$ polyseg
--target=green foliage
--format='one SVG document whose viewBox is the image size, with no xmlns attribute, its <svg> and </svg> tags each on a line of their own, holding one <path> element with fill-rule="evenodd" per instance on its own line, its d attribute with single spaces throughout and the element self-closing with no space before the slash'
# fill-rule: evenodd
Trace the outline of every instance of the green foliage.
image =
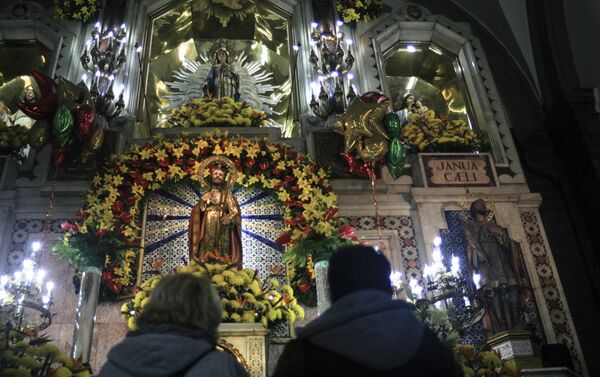
<svg viewBox="0 0 600 377">
<path fill-rule="evenodd" d="M 283 256 L 283 262 L 292 264 L 293 266 L 306 267 L 310 255 L 315 263 L 322 261 L 328 260 L 335 251 L 344 246 L 348 246 L 356 243 L 349 239 L 342 238 L 338 235 L 316 239 L 307 239 L 303 240 L 288 250 Z"/>
<path fill-rule="evenodd" d="M 124 252 L 132 246 L 126 245 L 117 233 L 95 230 L 93 226 L 87 226 L 87 231 L 83 232 L 74 232 L 70 234 L 65 238 L 65 242 L 58 243 L 53 246 L 53 251 L 59 259 L 66 261 L 75 267 L 84 270 L 89 267 L 101 269 L 105 263 L 107 256 L 111 261 L 115 261 L 120 264 L 124 264 Z M 76 227 L 76 225 L 68 224 Z"/>
</svg>

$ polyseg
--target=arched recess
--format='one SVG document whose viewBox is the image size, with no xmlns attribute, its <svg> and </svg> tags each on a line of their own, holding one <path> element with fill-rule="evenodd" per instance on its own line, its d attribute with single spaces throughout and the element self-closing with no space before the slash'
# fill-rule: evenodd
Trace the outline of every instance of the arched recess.
<svg viewBox="0 0 600 377">
<path fill-rule="evenodd" d="M 502 184 L 524 184 L 525 180 L 517 151 L 511 136 L 510 123 L 501 100 L 485 54 L 479 40 L 471 32 L 468 25 L 453 22 L 442 16 L 432 14 L 428 9 L 416 4 L 402 3 L 389 14 L 355 31 L 355 39 L 362 41 L 358 45 L 356 69 L 360 72 L 359 83 L 361 91 L 377 89 L 382 90 L 386 89 L 382 73 L 382 55 L 400 42 L 431 42 L 455 55 L 460 63 L 478 126 L 488 134 L 494 159 Z"/>
<path fill-rule="evenodd" d="M 129 30 L 130 40 L 140 42 L 143 48 L 141 55 L 141 64 L 132 64 L 126 67 L 124 74 L 127 79 L 127 85 L 131 91 L 128 102 L 128 108 L 136 110 L 138 120 L 147 119 L 148 115 L 145 110 L 148 104 L 144 98 L 144 93 L 147 87 L 148 73 L 145 66 L 148 59 L 146 45 L 150 42 L 149 30 L 153 20 L 159 15 L 185 2 L 185 0 L 142 0 L 138 2 L 129 2 L 127 12 L 126 21 Z M 310 3 L 294 0 L 274 1 L 270 0 L 262 0 L 263 4 L 289 19 L 289 37 L 288 41 L 290 52 L 291 79 L 295 82 L 309 81 L 304 77 L 312 73 L 307 61 L 301 57 L 293 64 L 291 51 L 292 45 L 303 40 L 308 33 L 308 20 L 313 18 Z M 310 97 L 308 89 L 301 85 L 293 85 L 291 94 L 292 98 L 291 112 L 296 120 L 299 115 L 308 111 L 308 102 L 303 99 Z M 147 137 L 151 132 L 146 125 L 138 125 L 134 137 Z M 304 54 L 301 50 L 300 55 Z M 308 47 L 302 46 L 303 49 Z"/>
<path fill-rule="evenodd" d="M 52 57 L 47 74 L 52 77 L 62 76 L 72 80 L 77 72 L 79 49 L 81 40 L 80 33 L 82 29 L 81 24 L 77 22 L 66 22 L 58 21 L 50 15 L 51 9 L 46 9 L 38 3 L 31 1 L 13 1 L 0 9 L 0 41 L 36 41 L 52 51 Z"/>
</svg>

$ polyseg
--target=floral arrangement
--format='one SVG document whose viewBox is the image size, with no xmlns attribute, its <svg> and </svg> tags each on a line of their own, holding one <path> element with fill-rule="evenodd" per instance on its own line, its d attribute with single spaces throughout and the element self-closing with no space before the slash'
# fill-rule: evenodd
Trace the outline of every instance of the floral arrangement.
<svg viewBox="0 0 600 377">
<path fill-rule="evenodd" d="M 516 377 L 520 376 L 520 372 L 514 361 L 504 361 L 497 352 L 489 351 L 485 351 L 477 352 L 475 348 L 471 345 L 462 344 L 458 344 L 454 349 L 457 362 L 463 369 L 465 376 L 473 377 L 477 376 L 490 377 Z"/>
<path fill-rule="evenodd" d="M 336 10 L 346 24 L 355 24 L 358 22 L 368 22 L 377 17 L 381 14 L 383 7 L 383 0 L 336 0 Z"/>
<path fill-rule="evenodd" d="M 428 110 L 424 105 L 420 111 L 408 113 L 409 123 L 402 129 L 401 134 L 403 140 L 413 151 L 426 152 L 468 152 L 479 151 L 485 148 L 485 144 L 482 141 L 482 135 L 473 131 L 463 120 L 450 120 L 437 116 L 433 110 Z"/>
<path fill-rule="evenodd" d="M 97 13 L 101 5 L 100 0 L 55 0 L 55 4 L 54 13 L 56 18 L 67 20 L 78 20 L 86 22 Z"/>
<path fill-rule="evenodd" d="M 80 360 L 74 360 L 68 356 L 62 354 L 57 346 L 44 336 L 39 336 L 36 331 L 19 331 L 6 325 L 7 321 L 2 320 L 0 324 L 0 377 L 30 377 L 34 376 L 45 377 L 86 377 L 91 376 L 89 368 L 83 365 Z"/>
<path fill-rule="evenodd" d="M 270 144 L 264 140 L 253 140 L 242 138 L 232 138 L 214 133 L 209 135 L 186 139 L 170 140 L 158 139 L 153 143 L 132 146 L 101 173 L 94 178 L 83 209 L 79 213 L 79 220 L 67 228 L 65 236 L 54 248 L 60 254 L 63 247 L 69 248 L 69 252 L 63 254 L 69 262 L 77 266 L 82 260 L 91 259 L 83 254 L 98 254 L 93 260 L 103 260 L 103 276 L 110 277 L 111 284 L 121 284 L 123 288 L 132 289 L 135 277 L 132 270 L 138 251 L 135 247 L 116 254 L 109 253 L 104 243 L 114 245 L 113 240 L 120 239 L 124 245 L 139 245 L 141 234 L 139 217 L 141 200 L 149 193 L 160 188 L 165 183 L 187 181 L 198 185 L 201 161 L 212 155 L 223 155 L 231 158 L 239 172 L 236 185 L 248 188 L 257 187 L 269 192 L 282 202 L 284 209 L 284 231 L 276 242 L 289 248 L 283 256 L 293 270 L 292 283 L 309 282 L 314 290 L 314 279 L 307 276 L 306 262 L 309 255 L 319 254 L 320 249 L 334 240 L 353 238 L 352 229 L 340 228 L 336 197 L 328 181 L 326 172 L 285 144 Z M 99 233 L 103 235 L 96 244 L 82 243 L 80 233 L 94 234 Z M 297 275 L 303 275 L 308 279 L 301 280 Z M 292 284 L 297 291 L 300 286 Z"/>
<path fill-rule="evenodd" d="M 223 322 L 230 323 L 238 323 L 242 322 L 251 323 L 261 323 L 266 327 L 272 327 L 284 321 L 293 324 L 295 320 L 304 318 L 304 310 L 297 302 L 292 289 L 289 285 L 282 285 L 276 277 L 270 277 L 265 284 L 262 283 L 256 271 L 249 269 L 238 270 L 236 267 L 222 263 L 204 263 L 195 259 L 190 265 L 177 268 L 176 273 L 190 273 L 200 276 L 205 276 L 209 278 L 220 296 L 223 309 Z M 142 284 L 132 300 L 124 304 L 121 308 L 123 316 L 127 321 L 130 329 L 136 329 L 135 321 L 149 299 L 150 293 L 163 276 L 159 274 L 152 277 Z"/>
<path fill-rule="evenodd" d="M 168 118 L 167 127 L 172 126 L 188 128 L 195 127 L 229 127 L 233 126 L 244 127 L 265 127 L 267 117 L 265 112 L 253 109 L 245 102 L 236 102 L 232 97 L 224 97 L 219 99 L 202 98 L 200 99 L 191 99 L 178 108 L 173 108 Z"/>
<path fill-rule="evenodd" d="M 29 131 L 27 127 L 19 125 L 8 127 L 0 118 L 0 154 L 5 154 L 12 155 L 20 159 L 24 158 L 23 150 L 28 143 Z"/>
</svg>

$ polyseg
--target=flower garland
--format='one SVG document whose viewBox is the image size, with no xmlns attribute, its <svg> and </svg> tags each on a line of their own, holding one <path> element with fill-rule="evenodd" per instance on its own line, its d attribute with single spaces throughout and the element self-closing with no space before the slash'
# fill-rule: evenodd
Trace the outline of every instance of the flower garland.
<svg viewBox="0 0 600 377">
<path fill-rule="evenodd" d="M 368 22 L 377 17 L 381 14 L 383 7 L 383 2 L 380 0 L 338 0 L 336 3 L 336 10 L 346 24 L 355 24 L 359 22 Z"/>
<path fill-rule="evenodd" d="M 54 13 L 56 18 L 66 20 L 78 20 L 86 22 L 96 14 L 100 7 L 100 0 L 55 0 L 55 6 Z"/>
<path fill-rule="evenodd" d="M 180 107 L 172 109 L 165 127 L 171 126 L 188 128 L 193 127 L 230 127 L 234 126 L 249 127 L 265 127 L 267 117 L 265 112 L 253 109 L 245 102 L 238 102 L 230 97 L 224 97 L 220 99 L 211 99 L 207 98 L 197 99 L 190 99 Z"/>
<path fill-rule="evenodd" d="M 258 187 L 271 193 L 284 204 L 284 233 L 275 241 L 290 248 L 283 257 L 292 267 L 296 282 L 300 281 L 297 276 L 309 274 L 306 261 L 309 255 L 319 261 L 319 256 L 328 251 L 324 246 L 343 237 L 349 239 L 353 237 L 351 229 L 344 228 L 340 231 L 336 197 L 328 181 L 326 172 L 285 144 L 271 144 L 264 140 L 253 140 L 242 138 L 229 138 L 225 135 L 212 134 L 191 139 L 160 140 L 142 145 L 134 145 L 101 174 L 94 178 L 78 223 L 66 225 L 64 239 L 53 248 L 58 253 L 64 248 L 71 249 L 63 258 L 76 266 L 80 264 L 83 255 L 98 254 L 103 261 L 103 283 L 131 288 L 134 282 L 133 265 L 137 255 L 141 232 L 138 216 L 143 197 L 167 183 L 188 180 L 195 184 L 199 181 L 201 161 L 212 155 L 223 155 L 232 159 L 240 173 L 236 185 L 248 188 Z M 102 244 L 103 240 L 114 242 L 112 235 L 118 236 L 127 247 L 116 255 L 110 255 Z M 104 236 L 89 251 L 80 242 L 83 235 L 90 232 Z"/>
<path fill-rule="evenodd" d="M 27 127 L 19 125 L 8 127 L 0 118 L 0 155 L 6 154 L 11 155 L 19 159 L 23 159 L 26 157 L 23 152 L 28 143 L 29 131 Z"/>
<path fill-rule="evenodd" d="M 70 377 L 91 377 L 89 366 L 82 365 L 81 360 L 75 360 L 68 356 L 61 353 L 57 345 L 51 342 L 47 337 L 39 335 L 36 330 L 18 331 L 10 327 L 0 313 L 0 376 L 11 376 Z"/>
<path fill-rule="evenodd" d="M 498 352 L 492 351 L 483 351 L 477 352 L 474 346 L 465 344 L 457 344 L 454 350 L 457 363 L 461 366 L 466 377 L 484 376 L 487 377 L 516 377 L 520 376 L 520 371 L 514 360 L 508 361 L 502 360 Z"/>
<path fill-rule="evenodd" d="M 402 129 L 401 134 L 402 138 L 412 151 L 425 152 L 467 152 L 480 151 L 485 148 L 485 144 L 482 140 L 482 135 L 473 131 L 463 120 L 449 120 L 438 116 L 434 111 L 422 106 L 421 110 L 409 113 L 408 117 L 409 123 Z"/>
<path fill-rule="evenodd" d="M 190 265 L 177 268 L 177 273 L 191 273 L 195 275 L 208 277 L 219 294 L 223 310 L 223 322 L 228 323 L 261 323 L 266 327 L 272 327 L 284 321 L 291 325 L 298 319 L 304 319 L 304 310 L 297 302 L 292 289 L 289 285 L 283 285 L 274 277 L 269 278 L 265 285 L 260 281 L 256 271 L 249 269 L 239 270 L 235 267 L 222 263 L 204 263 L 200 261 L 193 261 Z M 121 308 L 123 316 L 128 322 L 128 326 L 132 330 L 136 328 L 136 319 L 149 299 L 150 293 L 162 278 L 164 276 L 159 274 L 152 277 L 142 284 L 132 300 L 124 304 Z"/>
</svg>

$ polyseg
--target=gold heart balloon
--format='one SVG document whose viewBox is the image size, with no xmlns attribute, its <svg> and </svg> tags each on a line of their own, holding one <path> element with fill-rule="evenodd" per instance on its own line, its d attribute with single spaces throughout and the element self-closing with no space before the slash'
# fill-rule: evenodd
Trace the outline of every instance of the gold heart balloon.
<svg viewBox="0 0 600 377">
<path fill-rule="evenodd" d="M 389 108 L 389 101 L 378 103 L 368 103 L 364 102 L 359 99 L 355 99 L 350 105 L 346 111 L 331 127 L 332 130 L 343 135 L 345 143 L 345 153 L 350 153 L 356 149 L 359 157 L 368 162 L 374 162 L 385 156 L 388 146 L 388 136 L 382 125 L 383 119 Z"/>
</svg>

